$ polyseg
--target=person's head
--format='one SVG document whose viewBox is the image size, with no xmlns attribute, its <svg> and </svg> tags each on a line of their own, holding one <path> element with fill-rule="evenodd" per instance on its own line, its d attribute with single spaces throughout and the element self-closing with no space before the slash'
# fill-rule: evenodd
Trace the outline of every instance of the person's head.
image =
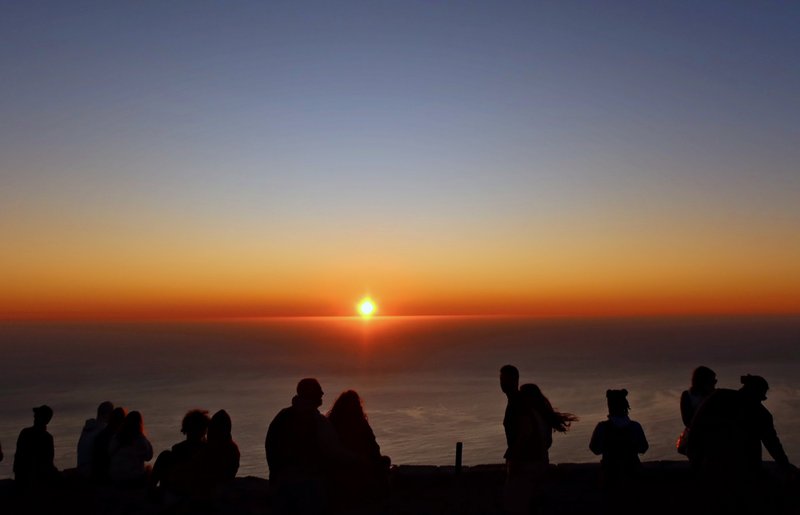
<svg viewBox="0 0 800 515">
<path fill-rule="evenodd" d="M 526 383 L 519 388 L 520 397 L 523 403 L 529 407 L 536 409 L 540 411 L 542 407 L 551 405 L 549 402 L 544 396 L 537 384 Z"/>
<path fill-rule="evenodd" d="M 232 422 L 230 417 L 225 410 L 218 410 L 211 418 L 208 428 L 208 440 L 213 441 L 232 440 Z"/>
<path fill-rule="evenodd" d="M 744 395 L 751 399 L 759 401 L 763 401 L 767 399 L 766 394 L 769 388 L 767 381 L 761 376 L 747 374 L 746 376 L 741 376 L 740 381 L 743 386 L 739 389 Z"/>
<path fill-rule="evenodd" d="M 609 416 L 625 416 L 629 413 L 630 406 L 627 399 L 628 390 L 624 389 L 617 390 L 609 389 L 606 394 Z"/>
<path fill-rule="evenodd" d="M 109 401 L 104 401 L 98 406 L 97 411 L 97 420 L 99 421 L 108 422 L 109 417 L 111 413 L 114 409 L 114 405 Z"/>
<path fill-rule="evenodd" d="M 314 378 L 304 378 L 297 384 L 297 395 L 302 399 L 311 403 L 317 407 L 321 406 L 324 393 L 318 381 Z"/>
<path fill-rule="evenodd" d="M 122 425 L 127 415 L 126 410 L 122 407 L 115 407 L 109 415 L 107 427 L 112 431 L 117 431 Z"/>
<path fill-rule="evenodd" d="M 366 420 L 367 417 L 363 409 L 363 403 L 358 393 L 353 390 L 347 390 L 340 395 L 334 403 L 331 409 L 328 413 L 328 417 L 332 419 L 362 420 Z"/>
<path fill-rule="evenodd" d="M 207 410 L 194 409 L 186 413 L 182 420 L 181 431 L 186 436 L 187 440 L 199 441 L 205 437 L 210 421 Z"/>
<path fill-rule="evenodd" d="M 500 368 L 500 384 L 502 392 L 508 395 L 517 392 L 519 388 L 519 371 L 515 366 L 508 364 Z"/>
<path fill-rule="evenodd" d="M 132 411 L 127 414 L 119 430 L 120 439 L 124 442 L 131 442 L 135 436 L 144 434 L 143 418 L 140 412 L 136 411 Z"/>
<path fill-rule="evenodd" d="M 41 405 L 41 406 L 33 408 L 34 416 L 34 426 L 39 427 L 46 427 L 51 420 L 53 416 L 53 409 L 46 405 Z"/>
<path fill-rule="evenodd" d="M 693 372 L 691 382 L 691 389 L 693 393 L 704 395 L 711 393 L 715 388 L 717 381 L 715 372 L 711 369 L 705 366 L 698 366 Z"/>
</svg>

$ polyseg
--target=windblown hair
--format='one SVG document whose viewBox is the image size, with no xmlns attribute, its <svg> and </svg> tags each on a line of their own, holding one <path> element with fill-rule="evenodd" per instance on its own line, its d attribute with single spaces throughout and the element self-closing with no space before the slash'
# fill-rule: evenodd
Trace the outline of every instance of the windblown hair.
<svg viewBox="0 0 800 515">
<path fill-rule="evenodd" d="M 538 386 L 534 384 L 525 384 L 520 387 L 520 393 L 521 397 L 525 403 L 533 408 L 554 431 L 561 432 L 565 432 L 569 430 L 571 423 L 577 421 L 578 417 L 573 414 L 559 411 L 553 408 L 549 400 L 543 394 Z"/>
</svg>

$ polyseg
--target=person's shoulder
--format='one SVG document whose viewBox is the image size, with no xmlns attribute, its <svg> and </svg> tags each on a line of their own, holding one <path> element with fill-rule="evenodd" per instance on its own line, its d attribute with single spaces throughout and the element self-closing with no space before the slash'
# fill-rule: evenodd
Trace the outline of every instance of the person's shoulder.
<svg viewBox="0 0 800 515">
<path fill-rule="evenodd" d="M 295 411 L 295 407 L 293 406 L 289 406 L 282 409 L 277 413 L 273 419 L 274 420 L 284 419 L 285 418 L 289 416 Z"/>
<path fill-rule="evenodd" d="M 86 419 L 86 420 L 82 430 L 83 433 L 90 433 L 95 431 L 99 429 L 99 422 L 95 418 Z"/>
<path fill-rule="evenodd" d="M 635 430 L 642 431 L 643 431 L 643 427 L 642 426 L 638 421 L 632 420 L 630 422 L 630 427 Z"/>
</svg>

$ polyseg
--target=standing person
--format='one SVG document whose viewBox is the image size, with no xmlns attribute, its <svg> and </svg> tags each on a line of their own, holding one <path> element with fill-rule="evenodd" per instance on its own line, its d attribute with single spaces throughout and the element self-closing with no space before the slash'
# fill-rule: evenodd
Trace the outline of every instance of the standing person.
<svg viewBox="0 0 800 515">
<path fill-rule="evenodd" d="M 47 404 L 33 408 L 34 416 L 33 426 L 25 428 L 20 432 L 17 442 L 13 466 L 16 483 L 21 490 L 28 492 L 52 486 L 58 477 L 58 472 L 53 462 L 54 458 L 54 443 L 52 435 L 47 431 L 47 426 L 53 417 L 53 411 Z"/>
<path fill-rule="evenodd" d="M 689 441 L 689 456 L 692 461 L 706 471 L 715 474 L 754 478 L 762 474 L 762 444 L 780 467 L 786 470 L 793 470 L 775 429 L 772 415 L 762 402 L 767 399 L 768 383 L 763 377 L 749 374 L 741 377 L 742 387 L 737 391 L 725 389 L 719 389 L 706 400 L 695 415 L 692 427 L 692 436 Z"/>
<path fill-rule="evenodd" d="M 104 401 L 97 407 L 97 418 L 87 419 L 81 433 L 77 446 L 77 470 L 80 475 L 87 478 L 92 476 L 92 456 L 95 439 L 106 426 L 114 406 L 110 401 Z"/>
<path fill-rule="evenodd" d="M 519 389 L 516 401 L 517 412 L 513 418 L 512 433 L 514 438 L 507 452 L 507 478 L 504 494 L 505 509 L 512 514 L 526 514 L 543 509 L 545 489 L 544 485 L 549 462 L 549 449 L 552 444 L 552 432 L 566 432 L 577 417 L 572 414 L 557 411 L 536 384 L 524 384 Z"/>
<path fill-rule="evenodd" d="M 770 492 L 772 485 L 762 466 L 762 443 L 783 473 L 795 474 L 797 469 L 790 463 L 775 429 L 772 415 L 762 403 L 767 398 L 768 382 L 762 377 L 749 374 L 741 377 L 741 390 L 718 389 L 701 405 L 693 419 L 688 448 L 689 458 L 698 471 L 702 489 L 704 506 L 707 511 L 729 512 L 766 513 L 772 512 L 768 504 L 777 500 Z"/>
<path fill-rule="evenodd" d="M 630 408 L 627 398 L 628 390 L 607 390 L 606 394 L 608 409 L 608 420 L 598 423 L 592 435 L 589 446 L 591 451 L 597 455 L 602 455 L 601 466 L 604 482 L 610 485 L 633 479 L 638 475 L 641 465 L 638 455 L 646 452 L 649 446 L 641 425 L 637 422 L 630 419 L 628 415 Z"/>
<path fill-rule="evenodd" d="M 503 458 L 508 462 L 509 453 L 513 443 L 517 440 L 516 436 L 517 424 L 516 420 L 518 411 L 517 406 L 517 400 L 519 393 L 519 371 L 515 366 L 508 364 L 500 368 L 500 383 L 501 391 L 506 395 L 507 403 L 504 415 L 503 424 L 507 445 Z"/>
<path fill-rule="evenodd" d="M 388 474 L 391 461 L 389 457 L 381 455 L 380 448 L 363 407 L 363 401 L 355 390 L 349 390 L 342 393 L 336 401 L 327 416 L 335 430 L 340 442 L 344 448 L 354 454 L 357 460 L 348 466 L 343 466 L 341 470 L 333 476 L 333 490 L 338 504 L 352 508 L 363 504 L 371 498 L 376 498 L 385 493 L 388 486 Z"/>
<path fill-rule="evenodd" d="M 690 388 L 682 392 L 680 400 L 680 407 L 681 417 L 685 427 L 676 444 L 677 450 L 680 454 L 687 454 L 688 440 L 693 417 L 702 402 L 714 392 L 717 381 L 715 372 L 710 368 L 703 366 L 699 366 L 693 371 Z"/>
<path fill-rule="evenodd" d="M 153 456 L 153 449 L 144 432 L 143 419 L 139 411 L 131 411 L 126 417 L 119 430 L 111 440 L 109 447 L 110 462 L 109 467 L 109 476 L 112 482 L 120 486 L 129 486 L 133 487 L 144 486 L 148 472 L 145 462 L 150 461 Z"/>
<path fill-rule="evenodd" d="M 273 507 L 277 513 L 318 514 L 327 511 L 327 479 L 334 465 L 353 461 L 352 456 L 341 448 L 331 423 L 319 411 L 324 393 L 318 381 L 313 378 L 304 378 L 298 384 L 291 406 L 280 411 L 269 425 L 265 441 L 266 456 L 270 474 L 269 479 L 275 493 Z"/>
</svg>

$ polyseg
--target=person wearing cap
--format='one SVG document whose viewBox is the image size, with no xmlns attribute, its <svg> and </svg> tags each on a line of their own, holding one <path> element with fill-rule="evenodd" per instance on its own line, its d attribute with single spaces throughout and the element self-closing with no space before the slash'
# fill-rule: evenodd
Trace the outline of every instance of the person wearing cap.
<svg viewBox="0 0 800 515">
<path fill-rule="evenodd" d="M 760 475 L 762 470 L 762 444 L 780 467 L 784 469 L 794 469 L 785 452 L 775 429 L 772 415 L 762 402 L 767 399 L 768 383 L 763 377 L 749 374 L 741 377 L 742 386 L 738 391 L 727 389 L 718 389 L 701 405 L 694 417 L 692 424 L 692 434 L 688 446 L 689 458 L 695 466 L 711 474 L 720 474 L 726 476 L 754 477 Z"/>
<path fill-rule="evenodd" d="M 14 460 L 13 469 L 18 487 L 24 491 L 28 491 L 48 486 L 56 480 L 58 472 L 53 463 L 54 457 L 54 444 L 52 435 L 47 431 L 47 426 L 53 415 L 53 411 L 47 404 L 33 408 L 34 416 L 33 426 L 22 429 L 18 438 Z"/>
<path fill-rule="evenodd" d="M 114 408 L 114 404 L 109 401 L 104 401 L 97 407 L 97 418 L 87 419 L 81 433 L 77 446 L 77 471 L 84 477 L 92 477 L 92 458 L 94 443 L 97 436 L 107 426 L 110 415 Z"/>
</svg>

